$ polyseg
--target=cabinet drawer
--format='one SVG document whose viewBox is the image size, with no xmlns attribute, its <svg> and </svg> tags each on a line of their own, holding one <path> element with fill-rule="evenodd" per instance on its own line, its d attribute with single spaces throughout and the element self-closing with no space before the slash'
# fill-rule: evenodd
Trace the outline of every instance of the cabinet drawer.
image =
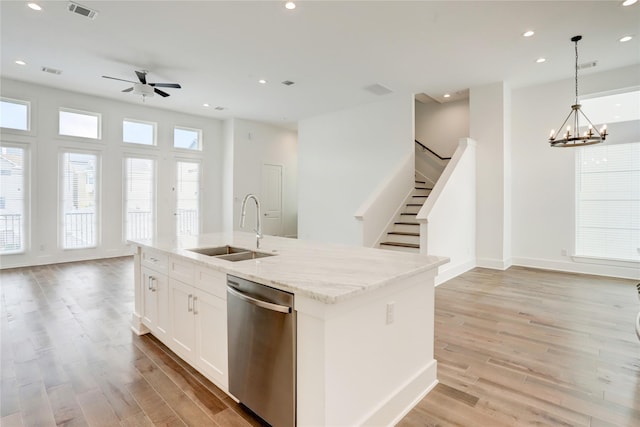
<svg viewBox="0 0 640 427">
<path fill-rule="evenodd" d="M 212 269 L 199 267 L 196 271 L 195 285 L 198 289 L 223 299 L 226 300 L 226 282 L 227 278 L 225 273 Z"/>
<path fill-rule="evenodd" d="M 141 255 L 141 262 L 142 266 L 147 267 L 165 275 L 167 274 L 168 262 L 168 255 L 160 252 L 147 249 L 143 248 Z"/>
<path fill-rule="evenodd" d="M 173 257 L 169 257 L 169 276 L 184 283 L 192 285 L 194 283 L 195 275 L 196 268 L 197 268 L 195 264 L 185 260 Z"/>
</svg>

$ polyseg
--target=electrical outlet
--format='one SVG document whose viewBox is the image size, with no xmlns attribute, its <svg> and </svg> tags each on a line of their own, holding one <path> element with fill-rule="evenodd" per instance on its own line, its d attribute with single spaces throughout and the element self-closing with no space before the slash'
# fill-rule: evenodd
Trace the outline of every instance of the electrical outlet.
<svg viewBox="0 0 640 427">
<path fill-rule="evenodd" d="M 391 324 L 394 322 L 395 312 L 395 302 L 388 302 L 386 308 L 386 325 Z"/>
</svg>

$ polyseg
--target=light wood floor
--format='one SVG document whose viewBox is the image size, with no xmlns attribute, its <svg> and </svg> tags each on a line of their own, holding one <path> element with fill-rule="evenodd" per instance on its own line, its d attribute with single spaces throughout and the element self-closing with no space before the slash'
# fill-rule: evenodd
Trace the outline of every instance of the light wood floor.
<svg viewBox="0 0 640 427">
<path fill-rule="evenodd" d="M 435 350 L 440 384 L 401 421 L 400 426 L 517 426 L 521 425 L 582 426 L 640 426 L 640 345 L 632 326 L 640 304 L 633 281 L 514 268 L 504 272 L 476 269 L 436 288 Z M 129 328 L 133 307 L 132 258 L 103 260 L 1 271 L 1 365 L 0 426 L 13 426 L 258 426 L 259 422 L 151 336 L 136 337 Z"/>
</svg>

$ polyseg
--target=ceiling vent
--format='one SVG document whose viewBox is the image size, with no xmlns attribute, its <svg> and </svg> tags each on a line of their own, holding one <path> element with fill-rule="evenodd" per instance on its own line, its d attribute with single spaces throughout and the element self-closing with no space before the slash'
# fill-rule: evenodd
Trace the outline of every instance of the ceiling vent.
<svg viewBox="0 0 640 427">
<path fill-rule="evenodd" d="M 295 82 L 287 80 L 286 80 L 282 82 L 283 85 L 290 86 L 295 84 Z"/>
<path fill-rule="evenodd" d="M 380 84 L 374 84 L 364 88 L 364 89 L 373 94 L 380 96 L 389 94 L 393 92 L 392 90 Z"/>
<path fill-rule="evenodd" d="M 578 65 L 578 69 L 580 70 L 592 68 L 596 66 L 598 61 L 589 61 L 591 62 L 586 62 Z"/>
<path fill-rule="evenodd" d="M 42 65 L 41 69 L 43 72 L 52 73 L 50 74 L 60 75 L 62 72 L 62 70 L 57 69 L 49 67 L 43 66 Z"/>
<path fill-rule="evenodd" d="M 80 15 L 91 19 L 94 19 L 98 13 L 98 11 L 89 8 L 73 2 L 69 2 L 68 5 L 68 9 L 69 11 Z"/>
<path fill-rule="evenodd" d="M 218 111 L 222 111 L 226 108 L 222 106 L 216 106 L 214 109 Z"/>
</svg>

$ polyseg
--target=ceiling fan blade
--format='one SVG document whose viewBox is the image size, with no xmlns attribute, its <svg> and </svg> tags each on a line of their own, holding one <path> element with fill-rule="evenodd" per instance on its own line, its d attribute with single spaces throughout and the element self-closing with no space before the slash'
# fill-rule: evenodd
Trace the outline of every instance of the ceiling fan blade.
<svg viewBox="0 0 640 427">
<path fill-rule="evenodd" d="M 122 90 L 122 92 L 130 92 L 134 90 L 134 88 L 133 87 L 126 89 Z"/>
<path fill-rule="evenodd" d="M 135 72 L 139 79 L 142 84 L 146 84 L 146 73 L 138 71 L 135 71 Z"/>
<path fill-rule="evenodd" d="M 136 83 L 136 82 L 128 80 L 112 77 L 103 75 L 102 77 L 104 78 L 116 80 L 121 81 L 132 83 Z"/>
<path fill-rule="evenodd" d="M 150 86 L 155 87 L 175 88 L 180 89 L 181 87 L 181 85 L 176 83 L 149 83 Z"/>
<path fill-rule="evenodd" d="M 167 93 L 156 88 L 154 88 L 154 92 L 164 97 L 167 97 L 171 95 Z"/>
</svg>

